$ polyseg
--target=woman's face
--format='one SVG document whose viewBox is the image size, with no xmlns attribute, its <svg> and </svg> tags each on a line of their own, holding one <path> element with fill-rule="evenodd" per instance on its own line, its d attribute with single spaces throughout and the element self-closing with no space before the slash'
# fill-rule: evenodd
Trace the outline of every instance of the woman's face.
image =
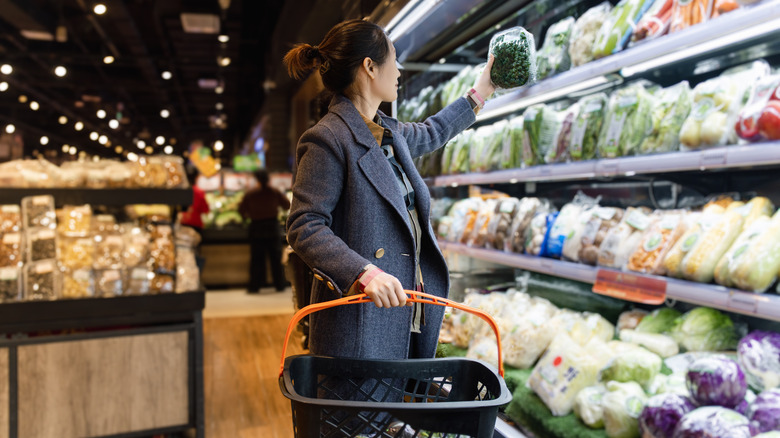
<svg viewBox="0 0 780 438">
<path fill-rule="evenodd" d="M 391 102 L 396 100 L 398 96 L 398 90 L 400 74 L 396 57 L 396 52 L 392 43 L 388 39 L 389 51 L 387 58 L 383 64 L 377 67 L 378 72 L 375 78 L 372 82 L 372 88 L 373 94 L 380 98 L 384 102 Z"/>
</svg>

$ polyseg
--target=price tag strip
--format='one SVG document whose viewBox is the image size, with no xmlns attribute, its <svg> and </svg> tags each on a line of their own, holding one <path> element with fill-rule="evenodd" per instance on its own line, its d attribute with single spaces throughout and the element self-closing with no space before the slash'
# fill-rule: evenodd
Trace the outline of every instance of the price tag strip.
<svg viewBox="0 0 780 438">
<path fill-rule="evenodd" d="M 646 304 L 657 305 L 664 303 L 666 296 L 667 282 L 661 279 L 643 276 L 630 273 L 615 271 L 611 270 L 599 269 L 592 289 L 594 293 L 634 302 Z"/>
</svg>

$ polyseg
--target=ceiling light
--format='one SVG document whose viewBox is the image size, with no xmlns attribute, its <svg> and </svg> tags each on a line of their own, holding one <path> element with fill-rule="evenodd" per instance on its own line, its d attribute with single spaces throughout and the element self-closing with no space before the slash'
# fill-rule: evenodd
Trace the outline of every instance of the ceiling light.
<svg viewBox="0 0 780 438">
<path fill-rule="evenodd" d="M 89 138 L 94 141 L 97 141 L 99 137 L 99 135 L 98 133 L 93 131 L 93 132 L 90 133 Z"/>
<path fill-rule="evenodd" d="M 134 162 L 138 160 L 138 155 L 133 152 L 129 152 L 127 155 L 127 159 Z"/>
<path fill-rule="evenodd" d="M 40 139 L 40 144 L 43 145 L 47 145 L 49 142 L 49 138 L 46 136 L 42 136 Z"/>
<path fill-rule="evenodd" d="M 218 64 L 223 67 L 225 67 L 229 66 L 231 62 L 231 58 L 229 57 L 218 57 Z"/>
<path fill-rule="evenodd" d="M 157 136 L 155 140 L 155 143 L 158 145 L 162 146 L 165 142 L 165 138 L 162 136 Z"/>
<path fill-rule="evenodd" d="M 70 146 L 68 144 L 64 144 L 62 147 L 62 152 L 67 153 L 68 153 Z"/>
<path fill-rule="evenodd" d="M 75 123 L 74 127 L 76 131 L 80 131 L 84 128 L 84 124 L 81 122 L 79 121 Z"/>
<path fill-rule="evenodd" d="M 171 72 L 166 70 L 161 73 L 162 78 L 165 80 L 169 80 L 172 78 L 172 74 Z"/>
<path fill-rule="evenodd" d="M 137 147 L 140 149 L 144 149 L 146 145 L 144 141 L 145 140 L 138 140 L 137 143 Z"/>
<path fill-rule="evenodd" d="M 223 35 L 219 35 L 218 40 L 221 43 L 225 43 L 229 42 L 229 36 L 225 34 L 221 34 Z"/>
<path fill-rule="evenodd" d="M 108 123 L 109 127 L 113 129 L 117 129 L 119 126 L 119 121 L 115 119 L 111 119 Z"/>
<path fill-rule="evenodd" d="M 30 103 L 30 107 L 33 111 L 37 111 L 40 107 L 39 103 L 36 101 L 31 101 Z"/>
<path fill-rule="evenodd" d="M 100 135 L 98 139 L 98 142 L 103 145 L 107 144 L 108 143 L 108 139 L 106 135 Z"/>
<path fill-rule="evenodd" d="M 76 155 L 77 151 L 77 148 L 75 146 L 71 146 L 69 149 L 69 154 L 72 155 Z"/>
<path fill-rule="evenodd" d="M 152 146 L 146 146 L 146 148 L 144 150 L 146 153 L 147 154 L 151 155 L 153 152 L 154 151 Z"/>
<path fill-rule="evenodd" d="M 217 151 L 222 151 L 224 148 L 224 144 L 221 140 L 217 140 L 214 144 L 214 150 Z"/>
<path fill-rule="evenodd" d="M 103 62 L 106 64 L 112 64 L 115 60 L 114 56 L 108 55 L 103 58 Z"/>
<path fill-rule="evenodd" d="M 25 103 L 29 100 L 28 99 L 26 95 L 21 95 L 18 97 L 18 101 L 21 103 Z"/>
<path fill-rule="evenodd" d="M 9 86 L 7 82 L 0 82 L 0 92 L 4 92 L 8 90 Z"/>
<path fill-rule="evenodd" d="M 161 109 L 160 116 L 163 118 L 167 118 L 171 115 L 170 114 L 169 110 L 165 109 L 163 109 L 162 111 Z"/>
<path fill-rule="evenodd" d="M 123 148 L 120 146 L 116 146 L 115 151 L 117 154 L 121 154 L 123 152 Z"/>
<path fill-rule="evenodd" d="M 222 94 L 224 92 L 224 88 L 221 86 L 217 86 L 215 89 L 215 93 L 218 94 Z"/>
<path fill-rule="evenodd" d="M 104 4 L 100 3 L 96 4 L 95 3 L 93 10 L 97 15 L 102 15 L 106 13 L 107 9 L 107 8 Z"/>
<path fill-rule="evenodd" d="M 166 145 L 164 148 L 164 153 L 169 155 L 173 153 L 173 147 L 170 145 Z"/>
<path fill-rule="evenodd" d="M 56 66 L 54 70 L 55 75 L 59 77 L 64 77 L 67 73 L 67 69 L 63 66 Z"/>
<path fill-rule="evenodd" d="M 10 75 L 13 71 L 13 69 L 11 65 L 7 64 L 2 64 L 4 65 L 0 66 L 0 73 L 7 75 Z"/>
<path fill-rule="evenodd" d="M 68 121 L 67 117 L 63 115 L 59 117 L 58 122 L 63 125 L 67 123 Z"/>
<path fill-rule="evenodd" d="M 107 116 L 106 111 L 105 111 L 101 109 L 99 110 L 98 110 L 96 114 L 98 118 L 103 119 Z"/>
<path fill-rule="evenodd" d="M 16 128 L 15 127 L 13 124 L 8 124 L 5 128 L 5 132 L 9 134 L 13 134 L 14 133 Z"/>
</svg>

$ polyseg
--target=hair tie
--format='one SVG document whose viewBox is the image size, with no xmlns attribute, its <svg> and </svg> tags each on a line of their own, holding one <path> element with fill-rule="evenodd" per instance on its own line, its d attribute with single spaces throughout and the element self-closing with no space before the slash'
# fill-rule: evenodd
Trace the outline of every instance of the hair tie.
<svg viewBox="0 0 780 438">
<path fill-rule="evenodd" d="M 326 73 L 329 70 L 330 66 L 330 65 L 328 61 L 323 59 L 319 68 L 319 72 L 321 75 Z"/>
<path fill-rule="evenodd" d="M 310 59 L 316 59 L 321 57 L 318 46 L 312 46 L 306 49 L 306 56 Z"/>
</svg>

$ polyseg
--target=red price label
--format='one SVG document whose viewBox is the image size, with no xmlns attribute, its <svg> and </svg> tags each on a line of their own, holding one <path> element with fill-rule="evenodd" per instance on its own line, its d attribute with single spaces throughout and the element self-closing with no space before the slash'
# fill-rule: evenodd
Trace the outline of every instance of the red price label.
<svg viewBox="0 0 780 438">
<path fill-rule="evenodd" d="M 592 290 L 595 293 L 633 302 L 656 305 L 661 304 L 665 301 L 667 284 L 665 280 L 642 276 L 623 272 L 601 269 L 597 271 L 597 277 Z"/>
</svg>

